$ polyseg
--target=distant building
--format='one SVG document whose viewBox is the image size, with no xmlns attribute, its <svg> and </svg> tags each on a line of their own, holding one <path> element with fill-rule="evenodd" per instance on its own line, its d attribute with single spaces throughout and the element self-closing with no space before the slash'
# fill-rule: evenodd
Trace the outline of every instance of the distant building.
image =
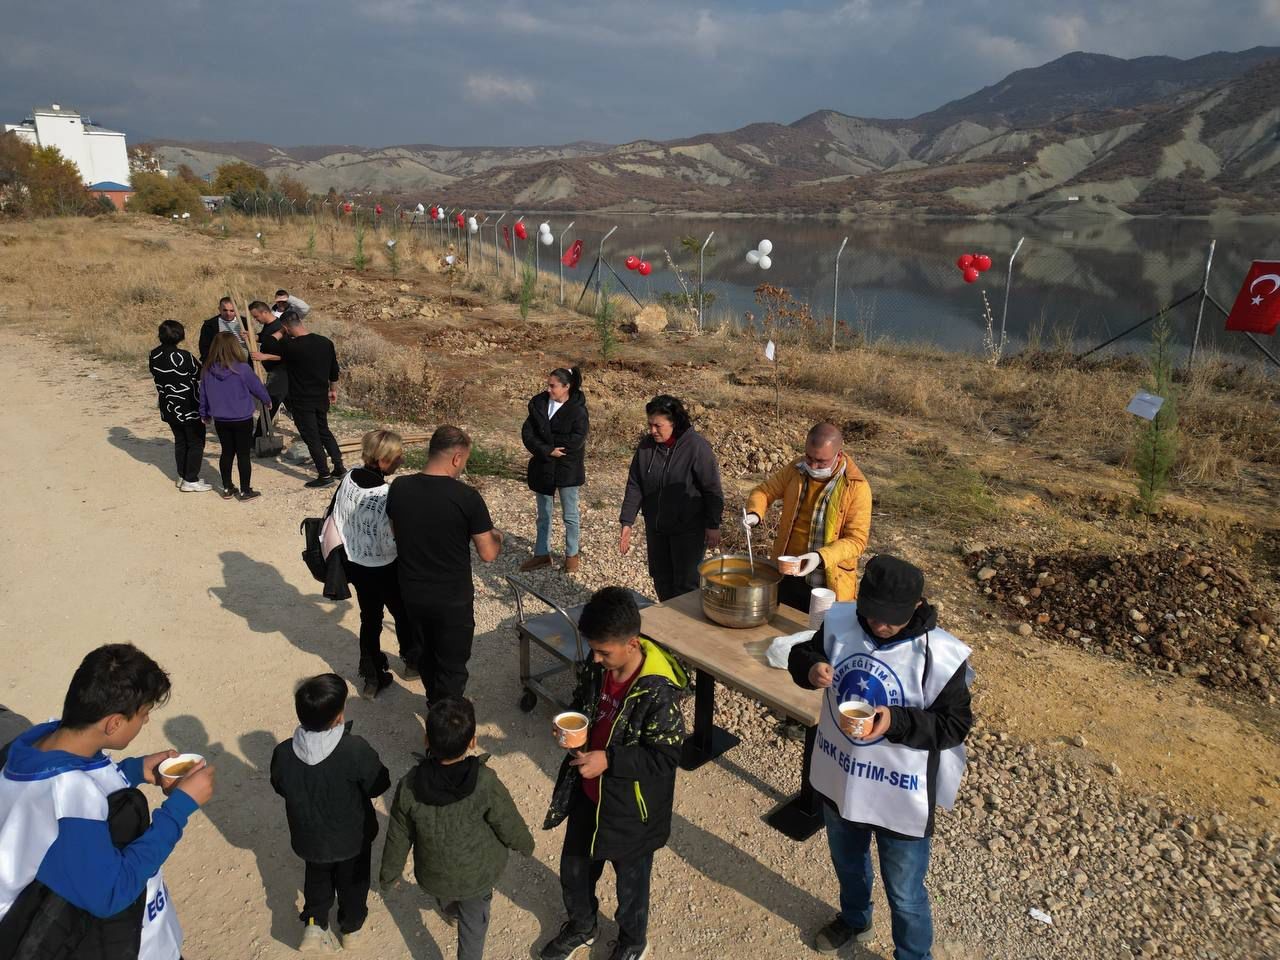
<svg viewBox="0 0 1280 960">
<path fill-rule="evenodd" d="M 133 191 L 129 186 L 111 181 L 103 181 L 89 185 L 90 191 L 99 196 L 105 197 L 110 200 L 117 210 L 124 210 Z"/>
<path fill-rule="evenodd" d="M 65 158 L 76 164 L 86 185 L 97 192 L 108 194 L 129 190 L 130 174 L 125 134 L 96 125 L 76 111 L 56 104 L 37 108 L 20 124 L 4 124 L 4 132 L 14 132 L 20 138 L 38 147 L 56 146 Z"/>
</svg>

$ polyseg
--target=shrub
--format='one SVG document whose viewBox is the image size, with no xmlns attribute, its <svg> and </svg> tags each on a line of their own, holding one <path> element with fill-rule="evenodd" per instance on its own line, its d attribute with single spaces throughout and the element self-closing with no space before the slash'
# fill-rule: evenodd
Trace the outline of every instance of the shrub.
<svg viewBox="0 0 1280 960">
<path fill-rule="evenodd" d="M 158 173 L 135 173 L 132 177 L 133 194 L 128 202 L 131 211 L 170 217 L 174 214 L 190 213 L 194 217 L 205 211 L 197 183 L 178 178 L 166 177 Z"/>
<path fill-rule="evenodd" d="M 213 182 L 213 193 L 226 195 L 240 193 L 266 192 L 270 186 L 267 175 L 261 170 L 248 163 L 237 161 L 219 166 L 216 171 Z"/>
</svg>

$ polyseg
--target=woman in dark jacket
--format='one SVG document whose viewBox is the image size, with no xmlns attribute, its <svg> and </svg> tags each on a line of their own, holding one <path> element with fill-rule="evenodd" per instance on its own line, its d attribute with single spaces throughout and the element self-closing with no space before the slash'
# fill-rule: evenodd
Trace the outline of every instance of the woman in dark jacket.
<svg viewBox="0 0 1280 960">
<path fill-rule="evenodd" d="M 620 515 L 621 531 L 619 550 L 624 555 L 630 551 L 632 531 L 638 512 L 644 515 L 649 571 L 660 602 L 699 588 L 698 566 L 706 550 L 719 548 L 724 500 L 718 463 L 708 441 L 695 431 L 680 399 L 662 394 L 647 403 L 648 433 L 641 441 L 632 460 Z"/>
<path fill-rule="evenodd" d="M 529 400 L 527 417 L 522 429 L 522 441 L 531 455 L 528 466 L 527 481 L 537 500 L 537 535 L 534 556 L 519 566 L 523 572 L 550 565 L 550 536 L 555 495 L 559 491 L 565 534 L 564 572 L 573 573 L 579 569 L 580 512 L 579 505 L 579 489 L 585 482 L 585 445 L 590 426 L 586 401 L 581 389 L 581 376 L 579 368 L 557 368 L 548 375 L 546 390 Z"/>
</svg>

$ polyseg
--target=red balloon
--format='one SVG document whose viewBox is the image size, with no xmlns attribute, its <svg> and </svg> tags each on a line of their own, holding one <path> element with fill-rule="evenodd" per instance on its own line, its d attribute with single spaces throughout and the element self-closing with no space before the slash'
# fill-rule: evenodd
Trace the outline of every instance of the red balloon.
<svg viewBox="0 0 1280 960">
<path fill-rule="evenodd" d="M 351 202 L 345 203 L 343 208 L 345 213 L 351 213 L 353 208 Z"/>
<path fill-rule="evenodd" d="M 381 204 L 377 204 L 375 207 L 375 214 L 380 216 L 383 212 L 383 208 Z"/>
<path fill-rule="evenodd" d="M 460 213 L 455 216 L 455 222 L 459 227 L 463 227 L 465 224 L 465 219 L 464 214 Z"/>
<path fill-rule="evenodd" d="M 963 254 L 957 259 L 956 264 L 957 268 L 964 272 L 973 266 L 975 259 L 974 255 L 969 254 Z"/>
<path fill-rule="evenodd" d="M 971 266 L 963 271 L 963 278 L 966 283 L 975 283 L 979 278 L 979 271 L 974 267 Z"/>
<path fill-rule="evenodd" d="M 981 254 L 974 257 L 973 266 L 980 272 L 986 272 L 992 265 L 992 260 L 989 255 Z"/>
<path fill-rule="evenodd" d="M 514 232 L 517 237 L 522 240 L 527 239 L 528 234 L 527 229 L 523 221 L 520 221 L 515 224 Z"/>
<path fill-rule="evenodd" d="M 635 255 L 626 256 L 624 263 L 627 269 L 633 271 L 637 269 L 642 261 Z"/>
<path fill-rule="evenodd" d="M 651 273 L 652 269 L 651 264 L 647 261 L 640 261 L 637 268 L 640 275 L 647 276 Z"/>
<path fill-rule="evenodd" d="M 438 210 L 438 206 L 432 205 L 429 212 L 432 219 L 436 218 Z"/>
</svg>

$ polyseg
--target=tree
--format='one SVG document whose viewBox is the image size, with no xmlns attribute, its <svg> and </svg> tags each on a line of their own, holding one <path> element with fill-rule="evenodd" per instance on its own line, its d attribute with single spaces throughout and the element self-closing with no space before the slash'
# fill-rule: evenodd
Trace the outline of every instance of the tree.
<svg viewBox="0 0 1280 960">
<path fill-rule="evenodd" d="M 213 193 L 220 194 L 266 192 L 269 187 L 268 177 L 262 170 L 245 162 L 238 161 L 220 165 L 216 170 L 213 185 Z"/>
<path fill-rule="evenodd" d="M 167 177 L 157 172 L 153 173 L 138 173 L 133 175 L 132 184 L 134 192 L 129 205 L 131 211 L 170 217 L 174 214 L 190 213 L 195 218 L 205 211 L 198 185 L 202 181 L 190 182 L 177 177 Z"/>
<path fill-rule="evenodd" d="M 283 196 L 286 201 L 292 201 L 298 211 L 302 211 L 310 199 L 311 195 L 304 184 L 298 179 L 287 174 L 282 174 L 276 178 L 273 188 L 275 192 Z"/>
<path fill-rule="evenodd" d="M 69 215 L 96 212 L 100 209 L 95 197 L 87 190 L 77 166 L 65 158 L 55 146 L 35 148 L 28 171 L 26 183 L 30 212 L 37 216 Z"/>
<path fill-rule="evenodd" d="M 202 191 L 207 186 L 207 182 L 196 174 L 192 168 L 186 162 L 178 165 L 176 173 L 178 179 L 184 182 L 193 184 Z"/>
<path fill-rule="evenodd" d="M 35 149 L 15 133 L 10 132 L 0 135 L 0 212 L 10 215 L 22 214 L 27 202 L 27 178 Z"/>
</svg>

